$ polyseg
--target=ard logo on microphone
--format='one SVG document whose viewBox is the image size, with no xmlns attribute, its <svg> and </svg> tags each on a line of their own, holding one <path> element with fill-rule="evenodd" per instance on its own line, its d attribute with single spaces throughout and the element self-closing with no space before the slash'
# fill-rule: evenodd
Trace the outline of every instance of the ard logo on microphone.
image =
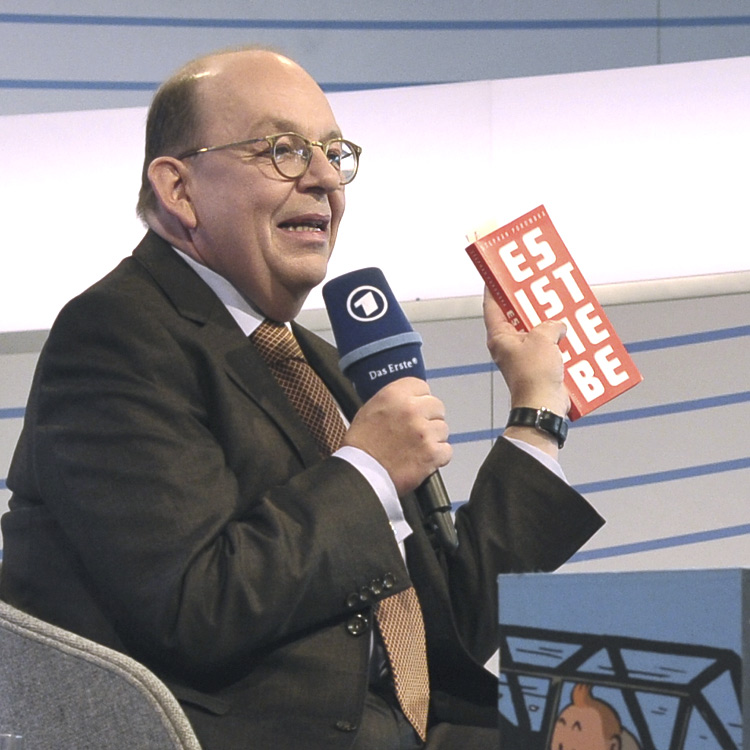
<svg viewBox="0 0 750 750">
<path fill-rule="evenodd" d="M 384 293 L 376 287 L 371 285 L 363 285 L 353 290 L 348 296 L 346 305 L 348 314 L 356 320 L 363 322 L 371 322 L 382 318 L 386 313 L 388 309 L 388 301 Z"/>
</svg>

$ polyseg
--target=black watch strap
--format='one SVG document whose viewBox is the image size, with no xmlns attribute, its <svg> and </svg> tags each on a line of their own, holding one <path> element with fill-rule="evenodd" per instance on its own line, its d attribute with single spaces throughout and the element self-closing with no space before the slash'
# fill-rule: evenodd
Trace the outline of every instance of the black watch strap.
<svg viewBox="0 0 750 750">
<path fill-rule="evenodd" d="M 557 440 L 559 449 L 563 447 L 568 433 L 568 425 L 566 420 L 545 408 L 536 409 L 527 407 L 518 407 L 511 409 L 506 427 L 517 426 L 525 426 L 532 427 L 550 434 Z"/>
</svg>

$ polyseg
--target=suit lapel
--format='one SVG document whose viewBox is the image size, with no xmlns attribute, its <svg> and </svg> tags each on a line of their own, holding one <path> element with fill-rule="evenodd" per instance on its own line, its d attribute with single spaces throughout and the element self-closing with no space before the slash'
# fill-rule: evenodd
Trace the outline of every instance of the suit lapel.
<svg viewBox="0 0 750 750">
<path fill-rule="evenodd" d="M 150 230 L 134 252 L 134 258 L 143 265 L 182 317 L 197 323 L 196 336 L 213 355 L 240 389 L 262 409 L 284 434 L 304 465 L 309 466 L 321 460 L 314 439 L 255 348 L 249 341 L 216 295 L 184 261 L 174 252 L 169 244 Z M 341 373 L 335 348 L 315 334 L 296 324 L 292 324 L 293 331 L 308 361 L 331 391 L 347 418 L 351 421 L 362 402 L 349 382 Z M 402 500 L 405 515 L 412 528 L 417 528 L 423 522 L 415 499 L 411 493 Z"/>
<path fill-rule="evenodd" d="M 262 358 L 215 294 L 173 250 L 169 244 L 150 230 L 134 252 L 135 259 L 142 264 L 181 316 L 196 323 L 196 336 L 239 388 L 262 409 L 286 436 L 291 446 L 306 466 L 321 460 L 318 449 L 307 428 L 276 381 Z"/>
</svg>

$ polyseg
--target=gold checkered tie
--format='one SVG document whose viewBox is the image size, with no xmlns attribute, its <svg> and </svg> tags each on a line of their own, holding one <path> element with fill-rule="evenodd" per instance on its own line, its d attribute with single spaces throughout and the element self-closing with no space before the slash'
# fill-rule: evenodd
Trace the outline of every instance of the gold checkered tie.
<svg viewBox="0 0 750 750">
<path fill-rule="evenodd" d="M 295 338 L 286 326 L 266 320 L 250 336 L 292 404 L 310 430 L 323 456 L 332 454 L 341 444 L 346 428 L 333 398 L 325 385 L 306 360 Z M 429 699 L 429 682 L 426 657 L 424 624 L 420 605 L 414 587 L 410 588 L 377 602 L 375 609 L 375 616 L 389 661 L 397 697 L 404 713 L 423 741 L 425 740 Z"/>
</svg>

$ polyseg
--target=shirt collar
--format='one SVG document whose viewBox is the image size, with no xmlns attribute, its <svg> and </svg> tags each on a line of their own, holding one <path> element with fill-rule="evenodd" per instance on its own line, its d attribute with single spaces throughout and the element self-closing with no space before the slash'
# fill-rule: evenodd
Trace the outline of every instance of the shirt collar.
<svg viewBox="0 0 750 750">
<path fill-rule="evenodd" d="M 199 276 L 212 290 L 224 305 L 240 327 L 245 335 L 249 336 L 260 324 L 264 318 L 228 280 L 211 269 L 195 260 L 177 248 L 172 246 L 175 251 Z"/>
</svg>

